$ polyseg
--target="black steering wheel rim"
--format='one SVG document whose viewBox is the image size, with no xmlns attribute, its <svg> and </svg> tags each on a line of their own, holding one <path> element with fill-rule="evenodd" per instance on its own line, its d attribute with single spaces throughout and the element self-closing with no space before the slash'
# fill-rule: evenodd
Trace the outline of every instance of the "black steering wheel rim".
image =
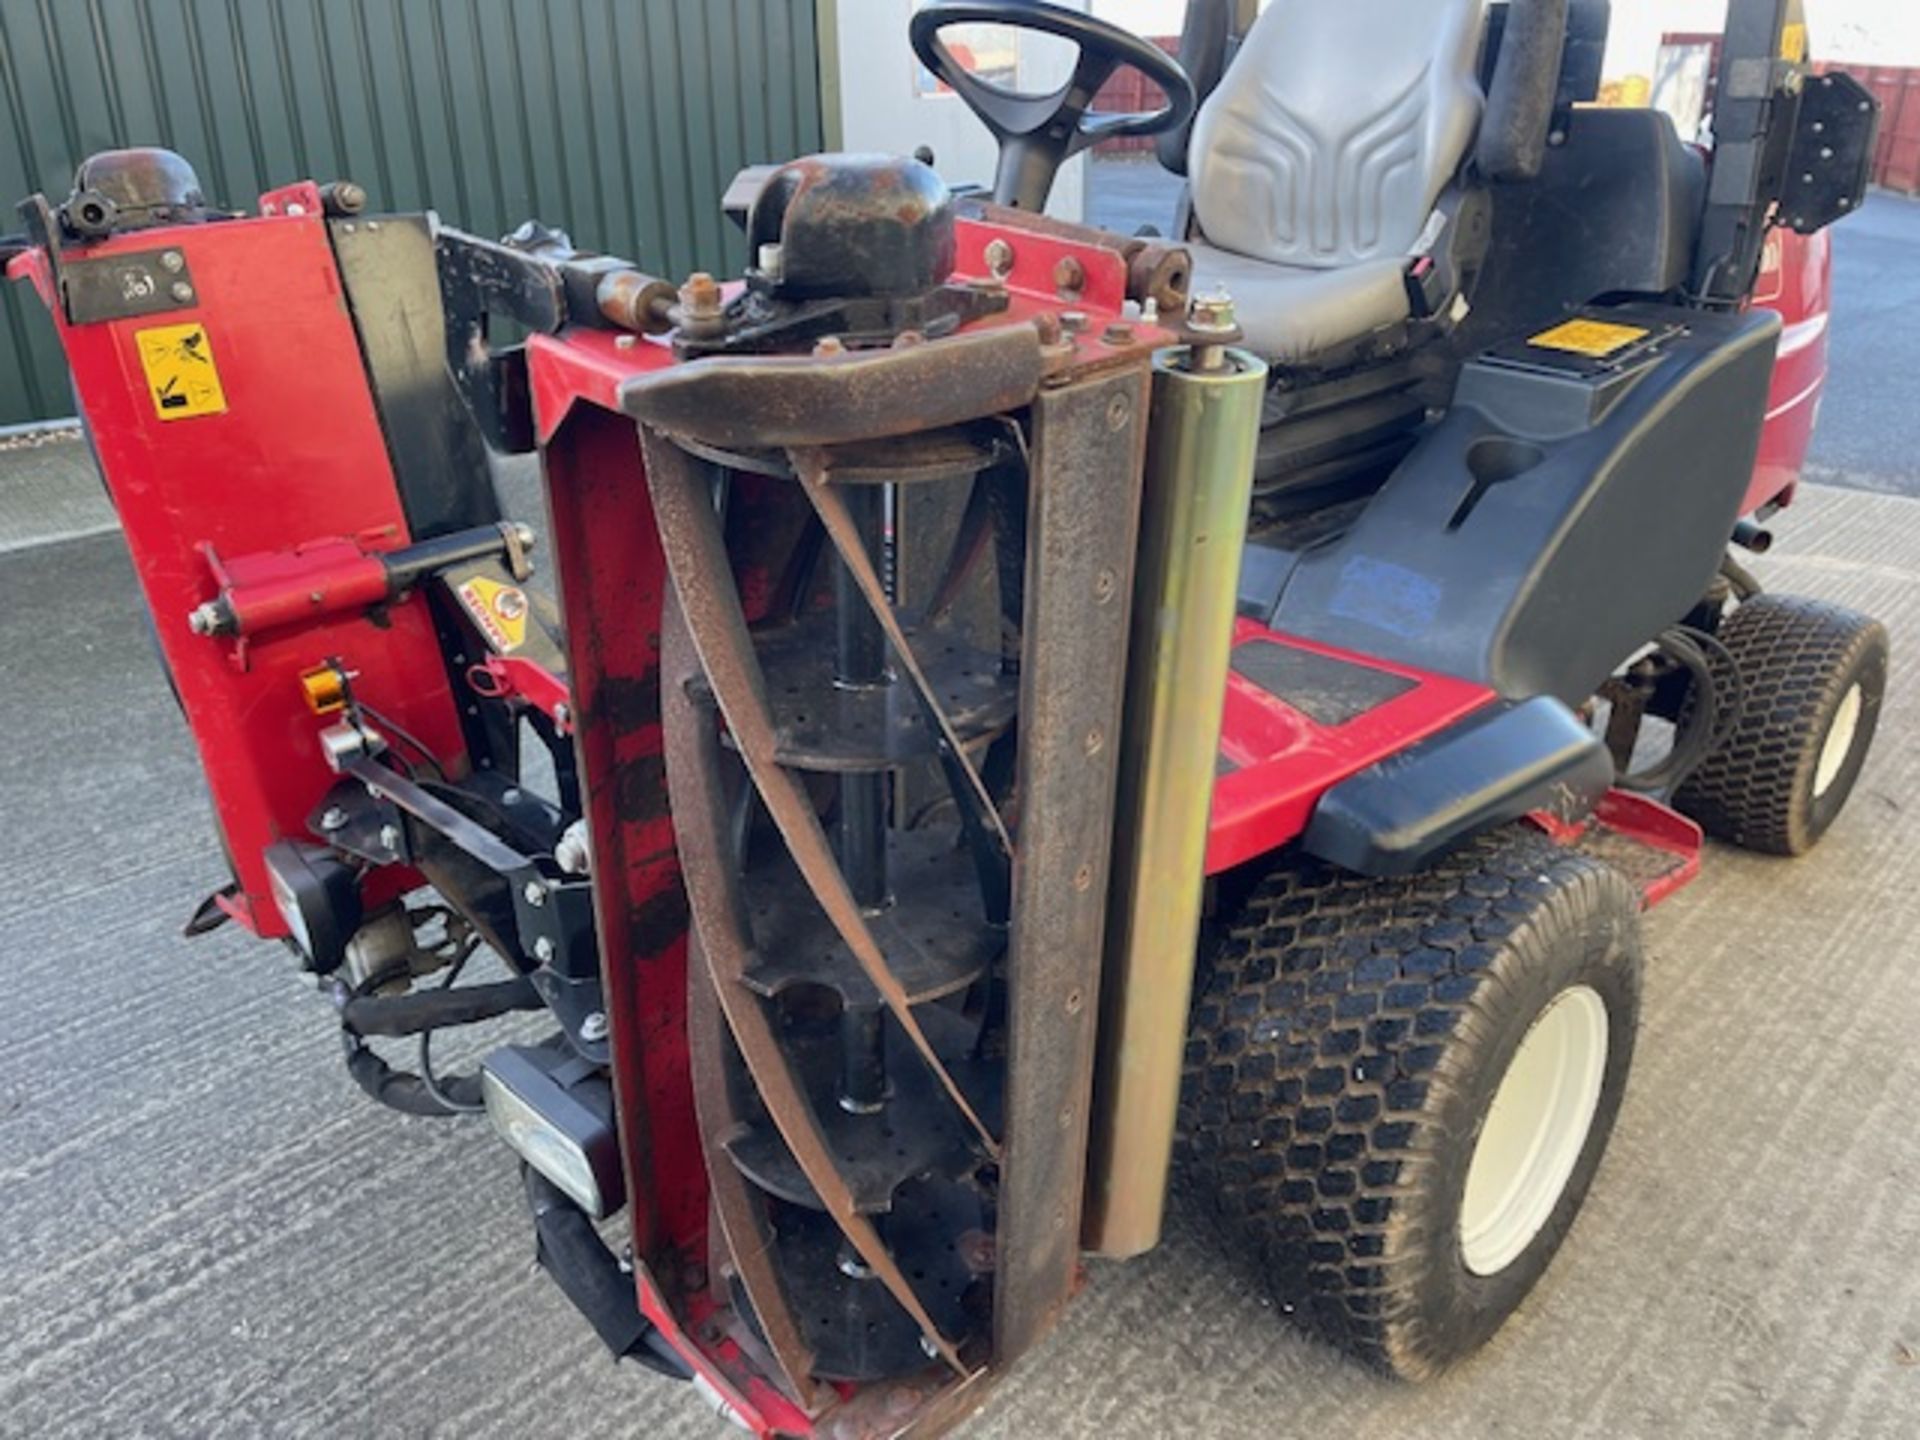
<svg viewBox="0 0 1920 1440">
<path fill-rule="evenodd" d="M 1148 41 L 1092 16 L 1035 0 L 954 0 L 922 6 L 911 18 L 909 34 L 914 53 L 927 68 L 965 101 L 1002 146 L 1002 186 L 1014 169 L 1043 169 L 1048 183 L 1060 164 L 1098 141 L 1114 137 L 1149 136 L 1176 129 L 1191 118 L 1198 102 L 1193 83 L 1176 59 Z M 1067 39 L 1079 47 L 1080 55 L 1067 82 L 1049 95 L 1018 94 L 975 76 L 960 65 L 939 35 L 942 30 L 963 23 L 999 24 Z M 1143 73 L 1166 93 L 1167 103 L 1156 111 L 1134 114 L 1098 114 L 1087 108 L 1113 72 L 1130 67 Z M 1020 203 L 1020 197 L 996 194 L 1005 203 Z M 1007 164 L 1009 153 L 1019 156 L 1019 165 Z M 1035 175 L 1027 174 L 1025 188 L 1031 190 Z"/>
</svg>

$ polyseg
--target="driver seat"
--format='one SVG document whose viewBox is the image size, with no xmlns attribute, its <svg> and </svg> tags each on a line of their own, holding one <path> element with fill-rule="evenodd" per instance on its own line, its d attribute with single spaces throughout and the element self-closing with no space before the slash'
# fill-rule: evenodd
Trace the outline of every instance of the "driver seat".
<svg viewBox="0 0 1920 1440">
<path fill-rule="evenodd" d="M 1230 293 L 1249 348 L 1274 361 L 1296 363 L 1412 317 L 1407 268 L 1437 238 L 1436 204 L 1461 171 L 1486 105 L 1478 70 L 1486 25 L 1485 0 L 1274 0 L 1253 26 L 1195 124 L 1191 164 L 1193 213 L 1198 233 L 1191 242 L 1196 294 L 1221 286 Z"/>
</svg>

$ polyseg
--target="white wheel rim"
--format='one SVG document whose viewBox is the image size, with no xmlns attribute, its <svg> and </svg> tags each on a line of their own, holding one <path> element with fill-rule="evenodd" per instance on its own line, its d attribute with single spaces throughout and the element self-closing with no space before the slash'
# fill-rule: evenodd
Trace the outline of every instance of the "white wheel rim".
<svg viewBox="0 0 1920 1440">
<path fill-rule="evenodd" d="M 1853 749 L 1863 711 L 1864 701 L 1861 686 L 1857 683 L 1849 688 L 1835 714 L 1822 747 L 1814 780 L 1814 798 L 1822 798 L 1836 781 Z"/>
<path fill-rule="evenodd" d="M 1460 1241 L 1464 1264 L 1475 1274 L 1488 1277 L 1503 1270 L 1524 1252 L 1553 1214 L 1584 1148 L 1601 1098 L 1608 1051 L 1608 1011 L 1598 992 L 1584 985 L 1563 990 L 1535 1020 L 1503 1076 L 1481 1130 L 1469 1168 L 1460 1217 Z"/>
</svg>

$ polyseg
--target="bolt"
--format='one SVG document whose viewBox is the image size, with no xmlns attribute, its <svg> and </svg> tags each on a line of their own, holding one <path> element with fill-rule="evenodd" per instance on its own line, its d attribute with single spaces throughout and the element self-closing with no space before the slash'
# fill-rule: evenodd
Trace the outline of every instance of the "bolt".
<svg viewBox="0 0 1920 1440">
<path fill-rule="evenodd" d="M 1072 256 L 1065 256 L 1056 264 L 1053 277 L 1056 289 L 1063 298 L 1074 298 L 1084 288 L 1086 281 L 1085 268 L 1079 260 Z"/>
<path fill-rule="evenodd" d="M 1076 872 L 1073 878 L 1073 885 L 1076 891 L 1085 892 L 1091 887 L 1092 879 L 1092 868 L 1087 865 L 1082 865 Z"/>
<path fill-rule="evenodd" d="M 1043 347 L 1054 347 L 1062 342 L 1064 333 L 1060 317 L 1052 312 L 1043 312 L 1033 317 L 1033 323 Z"/>
<path fill-rule="evenodd" d="M 163 253 L 161 257 L 162 267 L 171 273 L 177 273 L 184 268 L 184 257 L 177 251 L 170 250 Z"/>
<path fill-rule="evenodd" d="M 1117 432 L 1125 427 L 1132 408 L 1125 396 L 1116 394 L 1109 402 L 1106 415 L 1110 430 Z"/>
<path fill-rule="evenodd" d="M 909 349 L 924 343 L 926 338 L 925 334 L 921 330 L 909 329 L 903 331 L 895 337 L 891 348 L 898 350 Z"/>
<path fill-rule="evenodd" d="M 381 826 L 378 837 L 379 842 L 383 849 L 392 852 L 397 852 L 400 847 L 402 837 L 398 828 L 391 824 Z"/>
<path fill-rule="evenodd" d="M 521 802 L 523 795 L 522 791 L 517 787 L 509 787 L 502 792 L 501 798 L 503 803 L 509 805 L 515 805 Z"/>
<path fill-rule="evenodd" d="M 523 895 L 526 901 L 530 906 L 537 907 L 544 905 L 547 897 L 547 890 L 540 881 L 528 881 L 523 890 Z"/>
<path fill-rule="evenodd" d="M 608 1033 L 608 1024 L 605 1014 L 599 1011 L 593 1011 L 583 1018 L 579 1028 L 580 1038 L 589 1043 L 596 1043 L 606 1038 Z"/>
<path fill-rule="evenodd" d="M 1210 372 L 1220 370 L 1226 362 L 1224 343 L 1237 335 L 1238 327 L 1232 300 L 1224 288 L 1217 288 L 1205 295 L 1196 297 L 1190 302 L 1187 323 L 1189 334 L 1196 338 L 1192 353 L 1192 364 L 1197 371 Z"/>
<path fill-rule="evenodd" d="M 767 243 L 760 246 L 758 250 L 758 268 L 767 279 L 777 282 L 783 277 L 783 247 L 777 243 Z"/>
<path fill-rule="evenodd" d="M 1088 315 L 1083 311 L 1070 309 L 1062 312 L 1060 318 L 1063 329 L 1071 334 L 1078 334 L 1085 330 L 1088 323 Z"/>
<path fill-rule="evenodd" d="M 332 833 L 344 828 L 348 821 L 348 817 L 344 810 L 338 807 L 329 807 L 322 815 L 320 819 L 320 828 L 325 832 Z"/>
<path fill-rule="evenodd" d="M 170 292 L 174 299 L 182 303 L 187 303 L 193 301 L 194 293 L 192 286 L 185 281 L 175 281 L 171 287 Z"/>
<path fill-rule="evenodd" d="M 298 202 L 290 202 L 286 208 L 286 213 L 289 217 L 293 217 L 297 218 L 303 216 L 306 212 L 305 206 Z"/>
<path fill-rule="evenodd" d="M 563 702 L 554 707 L 553 718 L 556 725 L 563 728 L 569 725 L 571 720 L 570 707 Z"/>
<path fill-rule="evenodd" d="M 1101 338 L 1103 343 L 1111 347 L 1127 346 L 1133 342 L 1135 334 L 1133 325 L 1124 321 L 1113 323 L 1107 326 Z"/>
<path fill-rule="evenodd" d="M 616 337 L 615 344 L 617 349 L 624 351 L 634 348 L 637 343 L 637 337 L 629 333 L 623 333 Z"/>
<path fill-rule="evenodd" d="M 542 936 L 536 939 L 533 946 L 533 953 L 536 959 L 544 964 L 552 962 L 555 952 L 555 948 L 552 941 L 548 937 Z"/>
<path fill-rule="evenodd" d="M 355 233 L 357 228 L 353 222 L 348 222 L 342 225 L 342 233 L 350 235 Z"/>
<path fill-rule="evenodd" d="M 367 221 L 366 226 L 367 232 L 377 232 L 380 228 L 380 223 L 377 221 Z"/>
<path fill-rule="evenodd" d="M 843 355 L 846 351 L 844 343 L 838 336 L 825 336 L 816 342 L 813 352 L 815 358 L 830 359 Z"/>
<path fill-rule="evenodd" d="M 1112 600 L 1117 590 L 1117 575 L 1111 568 L 1102 568 L 1095 577 L 1094 588 L 1096 598 L 1099 603 L 1104 604 Z"/>
<path fill-rule="evenodd" d="M 1016 255 L 1012 245 L 1002 238 L 996 238 L 985 248 L 984 257 L 989 269 L 996 277 L 1003 278 L 1011 272 L 1015 263 Z"/>
<path fill-rule="evenodd" d="M 1093 728 L 1087 734 L 1084 741 L 1084 748 L 1086 755 L 1090 758 L 1098 755 L 1104 747 L 1105 741 L 1103 731 L 1098 728 Z"/>
<path fill-rule="evenodd" d="M 1065 999 L 1065 1008 L 1068 1015 L 1077 1015 L 1084 1006 L 1084 997 L 1081 989 L 1075 988 L 1069 992 Z"/>
</svg>

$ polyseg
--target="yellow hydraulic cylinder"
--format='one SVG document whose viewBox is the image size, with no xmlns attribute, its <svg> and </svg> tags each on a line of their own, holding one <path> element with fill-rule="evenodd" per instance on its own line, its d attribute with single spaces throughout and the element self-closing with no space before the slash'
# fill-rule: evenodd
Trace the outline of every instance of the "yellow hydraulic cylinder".
<svg viewBox="0 0 1920 1440">
<path fill-rule="evenodd" d="M 1114 842 L 1083 1246 L 1094 1253 L 1121 1258 L 1152 1249 L 1161 1235 L 1204 884 L 1204 855 L 1267 366 L 1251 354 L 1216 344 L 1166 349 L 1156 357 Z"/>
</svg>

